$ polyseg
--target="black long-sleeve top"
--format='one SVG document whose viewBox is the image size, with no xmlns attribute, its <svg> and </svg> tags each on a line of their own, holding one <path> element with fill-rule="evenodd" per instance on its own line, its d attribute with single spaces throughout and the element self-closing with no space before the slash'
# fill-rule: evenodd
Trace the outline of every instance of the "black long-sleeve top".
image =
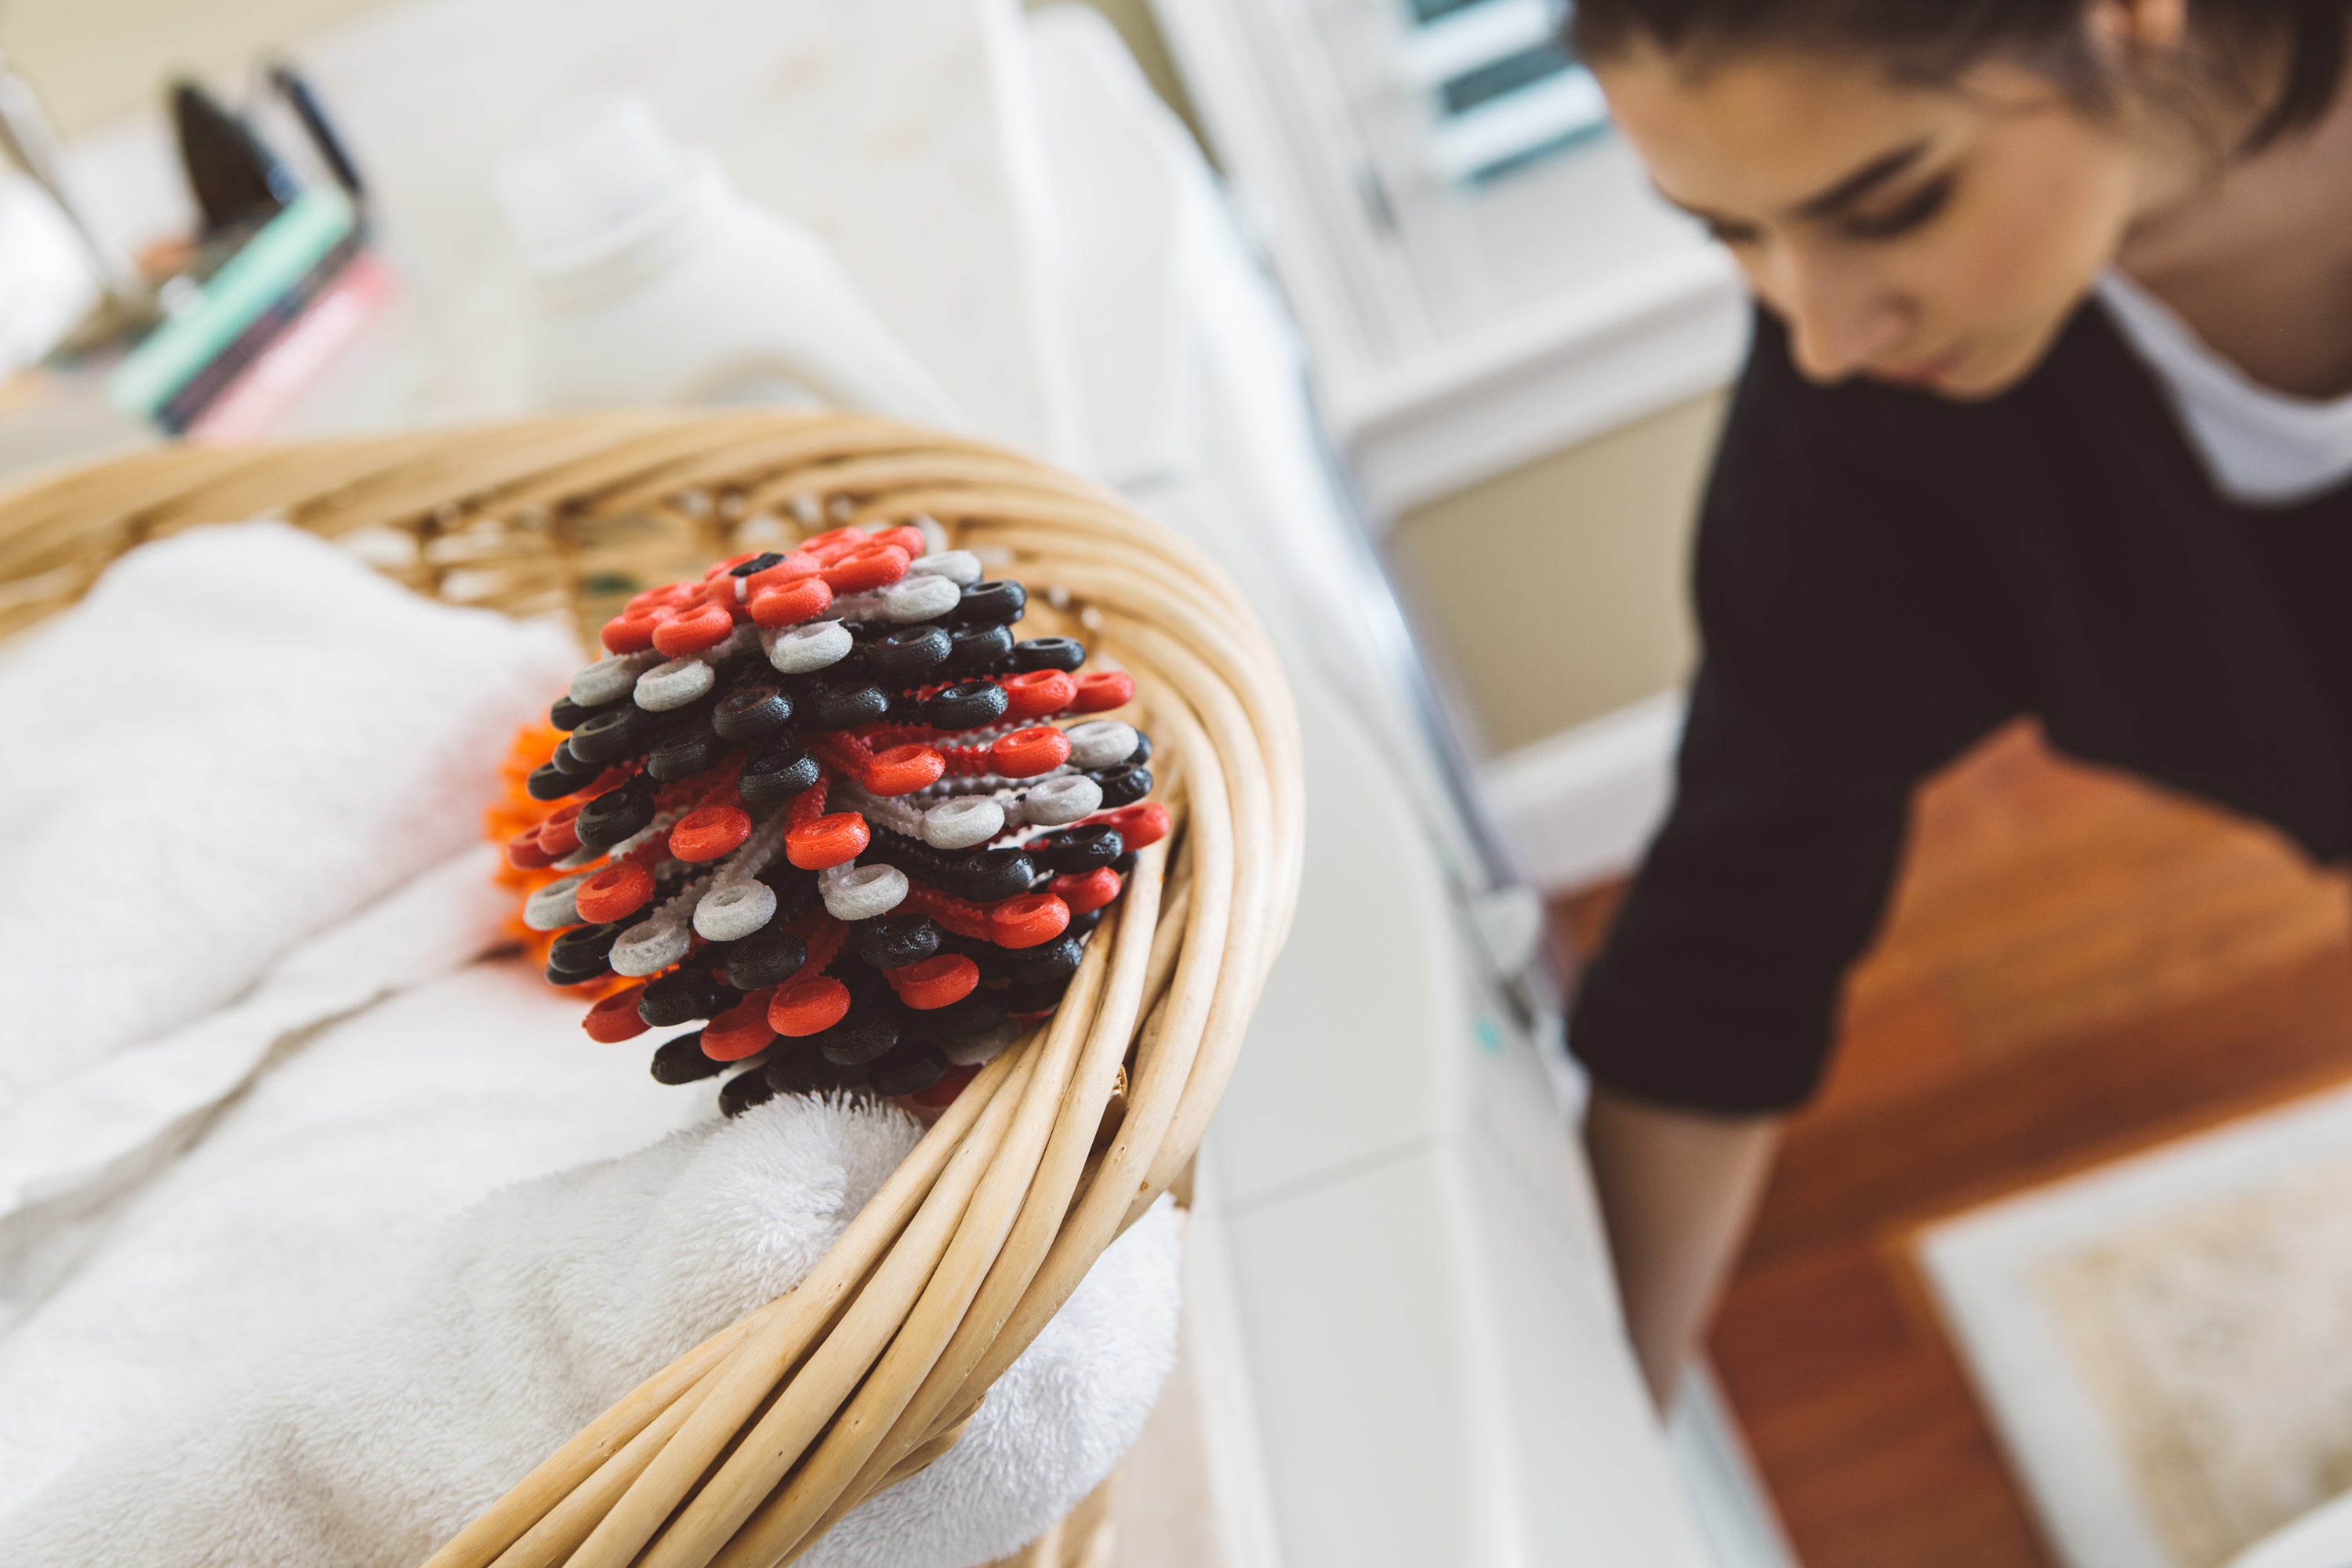
<svg viewBox="0 0 2352 1568">
<path fill-rule="evenodd" d="M 1761 314 L 1700 513 L 1694 577 L 1704 649 L 1679 757 L 1675 803 L 1577 997 L 1569 1041 L 1600 1084 L 1652 1102 L 1734 1113 L 1781 1110 L 1806 1100 L 1821 1079 L 1844 973 L 1875 931 L 1898 861 L 1913 790 L 1919 780 L 2012 716 L 2037 714 L 2054 747 L 2200 795 L 2278 826 L 2317 860 L 2344 859 L 2352 839 L 2352 484 L 2294 506 L 2248 508 L 2220 496 L 2153 376 L 2095 301 L 2079 310 L 2038 370 L 2002 396 L 1972 405 L 1863 382 L 1818 387 L 1795 372 L 1781 326 Z"/>
</svg>

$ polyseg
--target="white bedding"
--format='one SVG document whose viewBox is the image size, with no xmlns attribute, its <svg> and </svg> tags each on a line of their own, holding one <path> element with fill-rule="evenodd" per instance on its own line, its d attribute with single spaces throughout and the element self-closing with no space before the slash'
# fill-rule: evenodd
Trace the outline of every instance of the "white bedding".
<svg viewBox="0 0 2352 1568">
<path fill-rule="evenodd" d="M 167 658 L 184 707 L 131 706 L 135 734 L 111 732 L 120 706 L 94 700 L 87 726 L 47 731 L 88 789 L 57 788 L 0 850 L 0 885 L 78 875 L 56 836 L 108 817 L 156 825 L 165 852 L 105 861 L 121 899 L 63 892 L 119 951 L 198 918 L 203 902 L 260 911 L 163 959 L 165 996 L 115 996 L 94 1022 L 69 1005 L 90 973 L 10 974 L 11 994 L 75 1032 L 72 1046 L 0 1034 L 0 1081 L 22 1086 L 0 1135 L 0 1560 L 44 1563 L 400 1563 L 416 1561 L 645 1373 L 799 1278 L 916 1135 L 895 1111 L 787 1098 L 721 1123 L 712 1084 L 666 1089 L 645 1073 L 647 1039 L 602 1047 L 579 1032 L 578 1007 L 512 957 L 488 957 L 501 900 L 484 890 L 492 854 L 471 838 L 509 726 L 534 711 L 576 657 L 549 634 L 494 625 L 387 587 L 331 546 L 263 524 L 206 531 L 127 557 L 88 604 L 0 666 L 0 692 L 46 691 L 62 712 L 100 627 L 112 633 L 110 682 Z M 1164 1206 L 1116 1246 L 940 1462 L 850 1516 L 805 1562 L 830 1567 L 967 1568 L 1018 1548 L 1097 1484 L 1138 1432 L 1173 1357 L 1180 1226 Z M 160 724 L 179 799 L 150 805 L 97 759 L 131 757 Z M 75 943 L 19 922 L 13 938 L 68 963 Z M 363 705 L 367 723 L 315 722 L 304 701 Z M 231 854 L 263 831 L 318 854 Z M 148 973 L 117 965 L 116 989 L 146 991 Z M 424 664 L 440 704 L 404 689 Z M 465 647 L 463 672 L 417 650 Z"/>
</svg>

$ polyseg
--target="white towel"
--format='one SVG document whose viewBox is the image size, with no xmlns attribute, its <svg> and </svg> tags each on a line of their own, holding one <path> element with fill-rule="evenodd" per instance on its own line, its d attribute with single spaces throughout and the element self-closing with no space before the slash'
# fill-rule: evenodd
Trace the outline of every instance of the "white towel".
<svg viewBox="0 0 2352 1568">
<path fill-rule="evenodd" d="M 0 769 L 0 1115 L 121 1048 L 199 1017 L 237 996 L 278 954 L 480 837 L 481 811 L 515 726 L 541 711 L 581 658 L 563 630 L 436 603 L 385 580 L 342 550 L 283 524 L 261 522 L 200 528 L 128 552 L 76 607 L 9 646 L 0 669 L 7 766 Z"/>
<path fill-rule="evenodd" d="M 0 1555 L 37 1564 L 414 1563 L 642 1375 L 798 1279 L 912 1143 L 918 1130 L 895 1110 L 786 1096 L 729 1123 L 712 1117 L 715 1090 L 663 1089 L 635 1067 L 639 1047 L 584 1047 L 568 1005 L 513 963 L 479 964 L 333 1025 L 255 1085 L 164 1183 L 142 1194 L 107 1247 L 0 1347 Z M 972 1568 L 1032 1539 L 1098 1483 L 1135 1436 L 1173 1360 L 1180 1227 L 1164 1210 L 1130 1231 L 991 1395 L 961 1443 L 929 1471 L 853 1513 L 809 1561 L 835 1568 Z M 520 1167 L 550 1161 L 574 1168 L 505 1190 L 436 1221 Z M 574 1164 L 683 1118 L 692 1124 L 623 1159 Z"/>
<path fill-rule="evenodd" d="M 493 852 L 471 839 L 511 725 L 535 712 L 577 659 L 561 635 L 418 600 L 295 531 L 262 523 L 204 531 L 131 553 L 79 610 L 0 653 L 0 703 L 20 706 L 42 763 L 1 775 L 0 999 L 0 1562 L 390 1563 L 419 1558 L 646 1372 L 797 1279 L 912 1141 L 895 1112 L 791 1099 L 722 1125 L 712 1086 L 663 1088 L 643 1067 L 655 1037 L 605 1047 L 579 1033 L 577 1004 L 513 961 L 462 965 L 493 938 L 500 896 L 483 888 Z M 969 1568 L 1029 1541 L 1097 1485 L 1138 1431 L 1174 1355 L 1178 1226 L 1160 1211 L 1114 1248 L 940 1463 L 849 1517 L 808 1561 L 829 1567 Z M 56 891 L 32 919 L 26 889 Z"/>
<path fill-rule="evenodd" d="M 26 1097 L 0 1120 L 0 1332 L 37 1307 L 104 1237 L 123 1196 L 152 1178 L 202 1129 L 205 1114 L 239 1090 L 271 1057 L 318 1025 L 392 993 L 445 974 L 500 943 L 514 896 L 491 881 L 498 854 L 479 844 L 419 876 L 371 907 L 284 954 L 238 1001 L 163 1036 L 108 1054 L 81 1072 Z"/>
<path fill-rule="evenodd" d="M 803 1561 L 812 1568 L 970 1568 L 1010 1555 L 1064 1516 L 1108 1476 L 1137 1439 L 1174 1363 L 1178 1324 L 1182 1235 L 1180 1214 L 1165 1197 L 1107 1252 L 1037 1340 L 993 1387 L 962 1439 L 929 1468 L 846 1516 Z"/>
</svg>

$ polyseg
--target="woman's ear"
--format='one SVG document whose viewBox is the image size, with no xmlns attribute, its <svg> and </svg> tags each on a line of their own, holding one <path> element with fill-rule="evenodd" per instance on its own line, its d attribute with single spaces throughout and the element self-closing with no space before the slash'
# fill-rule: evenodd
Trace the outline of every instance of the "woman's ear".
<svg viewBox="0 0 2352 1568">
<path fill-rule="evenodd" d="M 2084 18 L 2094 47 L 2109 58 L 2118 61 L 2169 54 L 2180 48 L 2188 32 L 2188 0 L 2090 0 Z"/>
</svg>

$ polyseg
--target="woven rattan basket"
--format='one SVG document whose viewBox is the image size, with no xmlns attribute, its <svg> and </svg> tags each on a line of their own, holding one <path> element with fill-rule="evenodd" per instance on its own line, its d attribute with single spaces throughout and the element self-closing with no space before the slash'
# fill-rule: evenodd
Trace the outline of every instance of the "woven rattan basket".
<svg viewBox="0 0 2352 1568">
<path fill-rule="evenodd" d="M 712 558 L 848 522 L 903 522 L 926 514 L 1029 586 L 1045 630 L 1071 629 L 1131 674 L 1176 833 L 1147 850 L 1052 1020 L 984 1068 L 798 1288 L 677 1359 L 599 1417 L 430 1559 L 432 1568 L 549 1564 L 760 1568 L 795 1558 L 858 1502 L 944 1452 L 997 1378 L 1031 1342 L 1111 1240 L 1185 1170 L 1227 1080 L 1245 1024 L 1290 921 L 1302 860 L 1301 791 L 1296 721 L 1269 645 L 1229 579 L 1194 549 L 1098 488 L 1005 452 L 865 416 L 603 414 L 399 437 L 250 450 L 159 449 L 25 486 L 0 499 L 0 636 L 67 606 L 116 555 L 145 540 L 193 526 L 268 514 L 337 539 L 418 591 L 523 616 L 566 616 L 586 634 L 637 589 L 700 571 Z M 1026 1558 L 1076 1563 L 1096 1532 L 1072 1525 Z"/>
</svg>

